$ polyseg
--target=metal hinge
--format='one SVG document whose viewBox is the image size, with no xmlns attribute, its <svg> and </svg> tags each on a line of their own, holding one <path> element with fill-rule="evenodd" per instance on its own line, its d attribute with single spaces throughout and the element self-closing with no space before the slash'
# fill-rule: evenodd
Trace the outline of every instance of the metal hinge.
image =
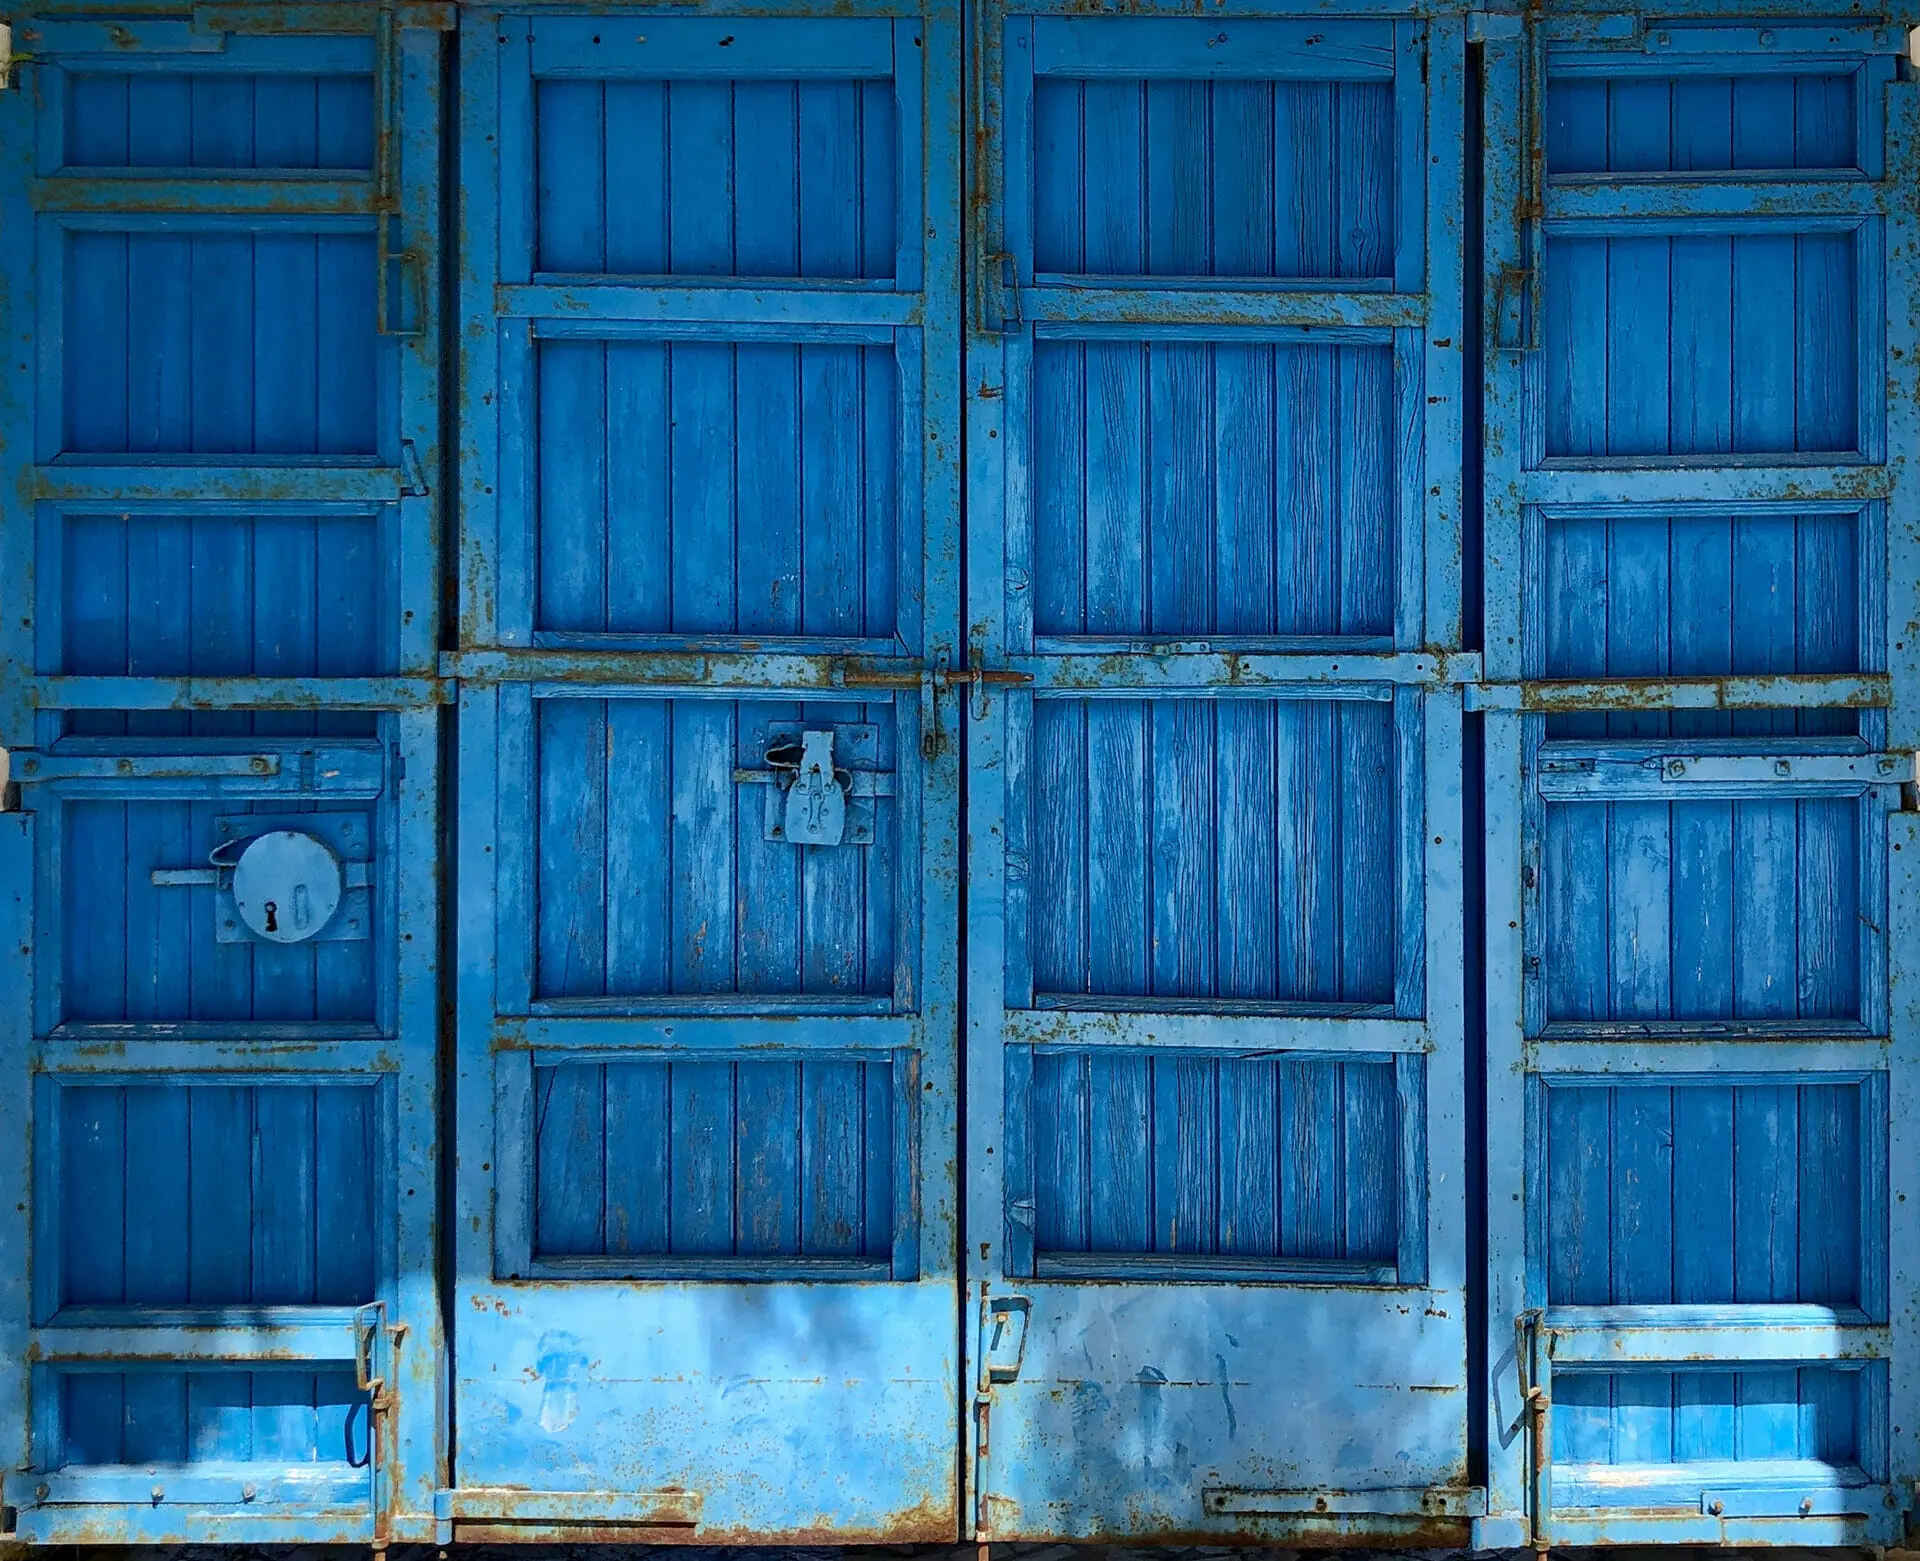
<svg viewBox="0 0 1920 1561">
<path fill-rule="evenodd" d="M 979 1370 L 974 1398 L 975 1439 L 973 1492 L 976 1542 L 985 1543 L 989 1533 L 986 1491 L 986 1469 L 990 1454 L 990 1421 L 994 1387 L 1017 1380 L 1022 1368 L 1033 1306 L 1029 1297 L 1022 1295 L 988 1296 L 983 1290 L 979 1319 Z"/>
<path fill-rule="evenodd" d="M 1544 1310 L 1532 1307 L 1519 1313 L 1514 1324 L 1516 1370 L 1521 1396 L 1521 1415 L 1527 1427 L 1527 1510 L 1530 1546 L 1544 1559 L 1551 1546 L 1551 1480 L 1552 1458 L 1550 1376 L 1545 1344 Z"/>
</svg>

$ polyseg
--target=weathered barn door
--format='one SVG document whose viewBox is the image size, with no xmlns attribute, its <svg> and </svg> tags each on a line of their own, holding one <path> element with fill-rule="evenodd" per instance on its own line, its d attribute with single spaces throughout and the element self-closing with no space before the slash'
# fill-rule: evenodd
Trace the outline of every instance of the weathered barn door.
<svg viewBox="0 0 1920 1561">
<path fill-rule="evenodd" d="M 430 1539 L 440 1440 L 435 1071 L 438 326 L 425 280 L 437 269 L 441 44 L 434 16 L 232 8 L 148 21 L 14 17 L 9 88 L 1 95 L 7 486 L 0 724 L 12 771 L 0 831 L 0 1433 L 19 1535 L 37 1543 Z"/>
<path fill-rule="evenodd" d="M 979 18 L 981 160 L 969 174 L 981 222 L 969 327 L 969 624 L 983 665 L 1012 677 L 975 700 L 969 725 L 968 1340 L 974 1531 L 983 1538 L 1402 1537 L 1466 1532 L 1462 1176 L 1460 701 L 1445 648 L 1459 645 L 1460 227 L 1464 22 L 1318 16 L 1308 23 L 1239 3 L 1194 17 L 1091 17 L 1072 5 L 985 6 Z"/>
<path fill-rule="evenodd" d="M 461 221 L 465 250 L 459 825 L 459 1144 L 455 1382 L 455 1535 L 940 1540 L 955 1529 L 956 715 L 938 671 L 957 620 L 957 35 L 950 16 L 874 6 L 851 18 L 795 5 L 769 16 L 465 12 L 462 21 Z"/>
<path fill-rule="evenodd" d="M 1579 17 L 1489 41 L 1489 137 L 1488 674 L 1505 685 L 1488 720 L 1492 1502 L 1497 1514 L 1528 1513 L 1538 1542 L 1896 1543 L 1917 1466 L 1916 1152 L 1915 815 L 1898 811 L 1920 735 L 1916 666 L 1915 87 L 1895 79 L 1905 31 L 1800 16 L 1760 25 Z"/>
</svg>

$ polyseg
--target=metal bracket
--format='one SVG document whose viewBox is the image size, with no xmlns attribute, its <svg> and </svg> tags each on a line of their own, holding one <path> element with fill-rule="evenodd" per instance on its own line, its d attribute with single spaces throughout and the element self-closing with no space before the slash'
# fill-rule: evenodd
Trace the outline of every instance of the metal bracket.
<svg viewBox="0 0 1920 1561">
<path fill-rule="evenodd" d="M 1527 1440 L 1528 1458 L 1527 1502 L 1531 1548 L 1544 1559 L 1551 1546 L 1551 1479 L 1552 1461 L 1550 1371 L 1545 1343 L 1545 1312 L 1538 1307 L 1519 1312 L 1514 1321 L 1514 1352 L 1524 1419 L 1529 1433 Z"/>
<path fill-rule="evenodd" d="M 764 727 L 760 745 L 767 764 L 766 769 L 736 768 L 734 782 L 768 787 L 763 827 L 764 838 L 799 846 L 871 845 L 875 837 L 874 799 L 893 795 L 892 774 L 878 769 L 879 727 L 869 724 L 847 724 L 816 727 L 777 721 Z"/>
<path fill-rule="evenodd" d="M 975 1441 L 973 1490 L 975 1539 L 983 1543 L 988 1533 L 986 1487 L 986 1467 L 990 1454 L 990 1420 L 994 1386 L 1016 1380 L 1022 1367 L 1033 1307 L 1029 1297 L 1016 1294 L 989 1296 L 983 1291 L 979 1317 L 979 1371 L 974 1398 Z"/>
<path fill-rule="evenodd" d="M 221 838 L 209 853 L 207 867 L 153 869 L 149 879 L 155 887 L 209 887 L 215 889 L 215 937 L 221 943 L 258 941 L 277 943 L 361 941 L 371 937 L 373 903 L 370 823 L 363 815 L 317 813 L 274 817 L 254 814 L 222 817 L 214 821 Z"/>
<path fill-rule="evenodd" d="M 393 1486 L 392 1472 L 385 1467 L 392 1443 L 388 1428 L 395 1401 L 389 1385 L 390 1350 L 404 1334 L 405 1324 L 387 1327 L 385 1302 L 377 1301 L 357 1307 L 353 1314 L 354 1367 L 357 1390 L 367 1395 L 369 1409 L 368 1460 L 370 1504 L 373 1516 L 372 1552 L 379 1554 L 388 1549 L 391 1527 L 390 1497 Z"/>
</svg>

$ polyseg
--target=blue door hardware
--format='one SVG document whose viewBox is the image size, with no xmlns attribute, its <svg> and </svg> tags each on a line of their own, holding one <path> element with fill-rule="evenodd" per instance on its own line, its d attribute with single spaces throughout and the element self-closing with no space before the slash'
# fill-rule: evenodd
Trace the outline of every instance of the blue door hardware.
<svg viewBox="0 0 1920 1561">
<path fill-rule="evenodd" d="M 734 771 L 735 783 L 769 786 L 764 823 L 764 838 L 799 846 L 868 845 L 874 840 L 873 798 L 893 795 L 890 775 L 871 767 L 879 751 L 879 728 L 870 724 L 808 728 L 789 723 L 771 723 L 764 729 L 764 769 L 744 768 Z M 849 764 L 860 762 L 860 768 L 845 768 L 836 759 L 836 743 Z"/>
<path fill-rule="evenodd" d="M 157 11 L 71 0 L 0 21 L 1 578 L 18 584 L 0 621 L 0 1512 L 28 1545 L 1187 1542 L 1304 1547 L 1911 1546 L 1920 1527 L 1920 771 L 1920 113 L 1911 15 L 1780 0 L 1455 5 L 1443 0 L 1140 0 L 702 0 L 702 4 L 191 0 Z"/>
</svg>

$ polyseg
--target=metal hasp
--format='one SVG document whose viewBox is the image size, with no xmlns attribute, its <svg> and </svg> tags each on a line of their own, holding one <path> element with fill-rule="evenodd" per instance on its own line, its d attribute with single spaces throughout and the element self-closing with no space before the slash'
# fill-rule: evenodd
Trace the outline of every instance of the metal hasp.
<svg viewBox="0 0 1920 1561">
<path fill-rule="evenodd" d="M 879 729 L 871 725 L 841 725 L 807 728 L 795 723 L 773 723 L 765 729 L 762 746 L 767 769 L 736 769 L 735 784 L 757 784 L 769 787 L 763 829 L 765 839 L 803 846 L 872 845 L 874 838 L 874 798 L 892 795 L 891 775 L 859 765 L 871 765 L 879 749 Z"/>
<path fill-rule="evenodd" d="M 241 815 L 218 818 L 215 831 L 222 837 L 209 853 L 206 868 L 162 868 L 151 870 L 150 880 L 155 887 L 214 887 L 216 941 L 226 943 L 255 940 L 284 944 L 364 940 L 371 935 L 372 912 L 369 820 L 347 812 L 285 816 Z"/>
</svg>

